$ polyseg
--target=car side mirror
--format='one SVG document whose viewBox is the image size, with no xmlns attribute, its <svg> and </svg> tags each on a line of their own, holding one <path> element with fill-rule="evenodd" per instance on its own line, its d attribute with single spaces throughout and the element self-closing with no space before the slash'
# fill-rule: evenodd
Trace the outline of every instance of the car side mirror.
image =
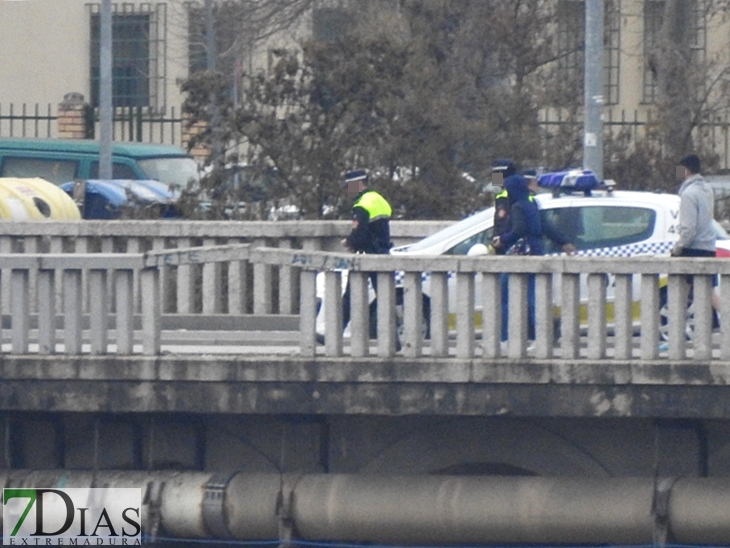
<svg viewBox="0 0 730 548">
<path fill-rule="evenodd" d="M 467 256 L 481 256 L 490 254 L 488 247 L 484 244 L 480 243 L 476 243 L 467 251 Z"/>
</svg>

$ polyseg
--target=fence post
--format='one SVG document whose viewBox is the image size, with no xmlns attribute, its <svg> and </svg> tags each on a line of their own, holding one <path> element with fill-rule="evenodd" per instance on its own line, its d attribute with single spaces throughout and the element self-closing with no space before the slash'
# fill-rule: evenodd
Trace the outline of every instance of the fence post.
<svg viewBox="0 0 730 548">
<path fill-rule="evenodd" d="M 58 137 L 70 139 L 84 139 L 93 137 L 93 124 L 88 124 L 90 106 L 85 102 L 83 94 L 76 92 L 71 92 L 64 95 L 64 100 L 58 105 Z"/>
</svg>

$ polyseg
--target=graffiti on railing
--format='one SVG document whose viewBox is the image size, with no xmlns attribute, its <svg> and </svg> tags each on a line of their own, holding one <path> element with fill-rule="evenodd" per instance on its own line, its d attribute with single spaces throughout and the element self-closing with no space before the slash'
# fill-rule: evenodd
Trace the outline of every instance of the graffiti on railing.
<svg viewBox="0 0 730 548">
<path fill-rule="evenodd" d="M 329 256 L 310 254 L 303 254 L 297 253 L 292 256 L 291 265 L 307 269 L 328 270 L 348 270 L 359 269 L 359 262 L 356 257 L 335 256 L 329 255 Z"/>
<path fill-rule="evenodd" d="M 157 254 L 152 254 L 148 255 L 147 266 L 174 266 L 182 264 L 198 263 L 202 262 L 201 258 L 198 251 L 193 249 L 186 249 L 188 250 L 174 251 Z"/>
</svg>

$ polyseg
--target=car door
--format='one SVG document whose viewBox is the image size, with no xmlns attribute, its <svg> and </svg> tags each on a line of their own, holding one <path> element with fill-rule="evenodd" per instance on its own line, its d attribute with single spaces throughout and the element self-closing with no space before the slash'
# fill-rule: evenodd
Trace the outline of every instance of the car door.
<svg viewBox="0 0 730 548">
<path fill-rule="evenodd" d="M 541 212 L 543 224 L 551 224 L 563 233 L 577 247 L 576 256 L 617 257 L 626 257 L 661 254 L 667 251 L 669 243 L 665 234 L 663 210 L 658 206 L 610 198 L 577 199 L 560 207 L 545 208 Z M 613 323 L 614 276 L 609 275 L 607 287 L 607 321 Z M 581 323 L 587 323 L 587 276 L 581 276 L 580 284 L 581 294 Z M 546 239 L 545 246 L 547 253 L 560 253 L 560 248 L 557 244 Z M 634 302 L 638 302 L 640 293 L 640 281 L 636 276 L 633 282 Z M 558 281 L 553 291 L 558 301 L 561 294 Z"/>
</svg>

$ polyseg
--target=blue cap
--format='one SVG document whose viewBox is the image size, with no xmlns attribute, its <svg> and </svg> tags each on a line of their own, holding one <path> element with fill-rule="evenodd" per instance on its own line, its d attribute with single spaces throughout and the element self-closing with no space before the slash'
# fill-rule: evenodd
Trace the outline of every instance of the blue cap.
<svg viewBox="0 0 730 548">
<path fill-rule="evenodd" d="M 504 158 L 493 160 L 492 165 L 492 173 L 502 173 L 505 178 L 515 174 L 516 172 L 516 166 L 511 160 Z"/>
<path fill-rule="evenodd" d="M 521 171 L 521 175 L 527 179 L 537 179 L 537 170 L 535 169 L 529 169 Z"/>
<path fill-rule="evenodd" d="M 344 180 L 344 186 L 351 182 L 362 181 L 367 183 L 368 177 L 368 173 L 364 170 L 352 170 L 354 171 L 346 172 Z"/>
</svg>

